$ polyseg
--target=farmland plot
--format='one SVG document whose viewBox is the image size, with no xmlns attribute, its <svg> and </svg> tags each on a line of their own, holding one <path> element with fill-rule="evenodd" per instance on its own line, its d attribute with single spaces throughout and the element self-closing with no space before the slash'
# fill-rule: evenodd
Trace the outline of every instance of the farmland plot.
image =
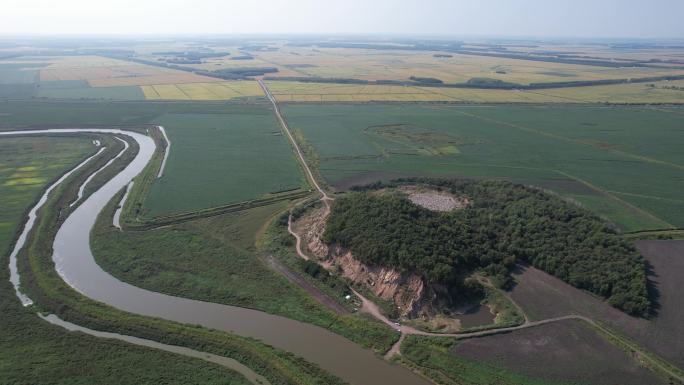
<svg viewBox="0 0 684 385">
<path fill-rule="evenodd" d="M 151 215 L 165 214 L 182 211 L 188 211 L 259 198 L 267 194 L 301 187 L 304 183 L 290 145 L 283 136 L 272 112 L 266 105 L 224 107 L 224 113 L 206 114 L 164 114 L 154 122 L 165 127 L 173 145 L 164 176 L 153 184 L 145 205 Z"/>
<path fill-rule="evenodd" d="M 684 226 L 684 202 L 678 194 L 684 187 L 681 173 L 684 162 L 678 149 L 684 147 L 684 135 L 679 128 L 684 117 L 668 112 L 640 108 L 520 107 L 421 105 L 286 105 L 284 112 L 292 127 L 301 133 L 304 144 L 328 183 L 339 188 L 349 185 L 358 180 L 369 182 L 383 175 L 387 178 L 412 175 L 503 178 L 552 190 L 593 210 L 611 220 L 627 231 Z"/>
</svg>

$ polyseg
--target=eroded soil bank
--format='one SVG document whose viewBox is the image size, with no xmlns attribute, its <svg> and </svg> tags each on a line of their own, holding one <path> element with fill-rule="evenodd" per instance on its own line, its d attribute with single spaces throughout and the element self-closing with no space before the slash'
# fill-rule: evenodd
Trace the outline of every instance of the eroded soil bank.
<svg viewBox="0 0 684 385">
<path fill-rule="evenodd" d="M 449 295 L 444 287 L 434 284 L 428 284 L 425 279 L 416 273 L 404 272 L 385 266 L 371 266 L 360 261 L 353 256 L 352 252 L 338 245 L 328 245 L 322 239 L 330 211 L 323 205 L 319 204 L 308 209 L 294 223 L 292 228 L 301 238 L 302 251 L 334 274 L 338 274 L 367 289 L 380 299 L 392 303 L 396 311 L 395 315 L 404 320 L 419 320 L 419 326 L 427 329 L 453 332 L 464 328 L 475 327 L 494 323 L 495 317 L 488 306 L 477 303 L 462 303 L 456 307 L 450 307 L 442 300 Z M 470 203 L 468 199 L 455 196 L 449 193 L 420 186 L 403 186 L 392 191 L 381 190 L 375 193 L 402 193 L 415 204 L 434 211 L 444 212 L 457 210 L 465 207 Z"/>
</svg>

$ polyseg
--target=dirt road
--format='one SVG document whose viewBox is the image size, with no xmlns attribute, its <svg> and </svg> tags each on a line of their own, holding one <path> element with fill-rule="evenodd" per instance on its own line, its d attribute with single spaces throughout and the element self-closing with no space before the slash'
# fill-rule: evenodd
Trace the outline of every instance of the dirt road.
<svg viewBox="0 0 684 385">
<path fill-rule="evenodd" d="M 312 296 L 315 300 L 333 311 L 339 315 L 346 315 L 351 313 L 338 302 L 317 288 L 305 279 L 285 266 L 272 256 L 268 256 L 266 260 L 270 267 L 284 276 L 293 283 L 295 284 Z"/>
<path fill-rule="evenodd" d="M 396 354 L 400 354 L 400 346 L 406 335 L 417 335 L 458 338 L 460 339 L 481 337 L 500 333 L 504 333 L 571 319 L 580 320 L 586 322 L 614 340 L 613 342 L 625 348 L 631 349 L 638 359 L 649 364 L 653 369 L 659 370 L 684 384 L 684 377 L 676 369 L 672 369 L 666 364 L 655 358 L 639 346 L 614 333 L 587 317 L 573 314 L 533 321 L 529 321 L 525 315 L 525 323 L 517 326 L 463 333 L 432 333 L 421 331 L 409 326 L 398 325 L 385 317 L 379 309 L 377 305 L 350 288 L 363 303 L 361 310 L 366 312 L 382 322 L 388 325 L 401 333 L 401 337 L 387 353 L 384 358 L 388 359 Z M 284 131 L 288 137 L 310 182 L 321 195 L 321 200 L 326 206 L 325 217 L 330 213 L 330 201 L 334 200 L 321 187 L 316 180 L 286 122 L 282 116 L 276 100 L 262 80 L 257 81 L 267 97 L 272 104 L 276 115 Z M 288 221 L 288 230 L 297 240 L 296 253 L 302 258 L 307 260 L 311 259 L 301 250 L 301 237 L 292 230 L 292 221 L 291 215 Z"/>
<path fill-rule="evenodd" d="M 299 159 L 300 163 L 304 170 L 310 182 L 322 196 L 322 200 L 328 205 L 328 201 L 332 200 L 320 186 L 316 180 L 304 157 L 303 153 L 293 136 L 287 123 L 282 116 L 276 100 L 262 80 L 258 80 L 258 82 L 265 94 L 272 104 L 277 118 L 279 121 L 284 131 L 288 137 Z"/>
<path fill-rule="evenodd" d="M 295 237 L 296 242 L 296 246 L 295 244 L 297 254 L 303 259 L 308 261 L 309 260 L 310 260 L 308 256 L 304 253 L 303 252 L 301 248 L 301 237 L 294 231 L 292 226 L 293 222 L 292 219 L 292 215 L 289 215 L 288 220 L 288 231 L 291 235 Z"/>
</svg>

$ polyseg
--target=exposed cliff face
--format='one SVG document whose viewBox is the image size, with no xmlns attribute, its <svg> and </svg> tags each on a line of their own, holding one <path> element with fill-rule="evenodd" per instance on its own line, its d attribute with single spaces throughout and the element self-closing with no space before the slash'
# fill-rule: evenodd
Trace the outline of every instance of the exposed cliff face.
<svg viewBox="0 0 684 385">
<path fill-rule="evenodd" d="M 394 302 L 400 315 L 406 317 L 414 317 L 428 313 L 430 309 L 428 305 L 432 300 L 433 295 L 420 276 L 408 273 L 402 273 L 390 268 L 377 266 L 367 266 L 353 257 L 352 253 L 334 246 L 326 261 L 326 265 L 339 267 L 343 275 L 356 283 L 363 284 L 377 296 L 382 299 Z"/>
<path fill-rule="evenodd" d="M 317 208 L 309 211 L 295 223 L 295 229 L 301 236 L 308 253 L 325 267 L 330 270 L 340 271 L 342 275 L 350 279 L 357 284 L 362 284 L 380 298 L 394 302 L 400 315 L 412 318 L 417 316 L 434 314 L 432 304 L 436 298 L 434 291 L 424 281 L 419 275 L 410 273 L 403 273 L 391 268 L 378 266 L 369 266 L 355 259 L 351 252 L 338 246 L 329 246 L 322 242 L 321 237 L 325 229 L 325 209 Z"/>
</svg>

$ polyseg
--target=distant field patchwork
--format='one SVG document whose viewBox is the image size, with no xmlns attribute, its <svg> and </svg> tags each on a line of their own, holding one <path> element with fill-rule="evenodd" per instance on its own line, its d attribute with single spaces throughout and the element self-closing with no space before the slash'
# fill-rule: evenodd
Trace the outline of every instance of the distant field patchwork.
<svg viewBox="0 0 684 385">
<path fill-rule="evenodd" d="M 350 78 L 368 80 L 407 80 L 413 76 L 439 79 L 446 83 L 460 83 L 479 78 L 487 78 L 520 84 L 607 79 L 620 79 L 659 76 L 675 74 L 684 74 L 684 68 L 650 67 L 611 67 L 525 60 L 510 58 L 473 55 L 453 53 L 407 50 L 394 50 L 386 49 L 382 50 L 354 48 L 298 47 L 285 46 L 278 50 L 254 52 L 255 59 L 276 66 L 282 70 L 272 76 L 298 76 L 332 78 Z"/>
<path fill-rule="evenodd" d="M 327 182 L 339 188 L 345 188 L 353 184 L 406 175 L 457 176 L 505 178 L 550 189 L 580 203 L 613 221 L 627 231 L 679 227 L 684 227 L 684 200 L 680 195 L 684 188 L 684 156 L 680 149 L 684 147 L 684 117 L 679 109 L 664 110 L 644 107 L 492 106 L 405 105 L 286 105 L 283 110 L 292 128 L 298 132 Z"/>
<path fill-rule="evenodd" d="M 20 57 L 0 61 L 0 98 L 23 99 L 35 98 L 101 100 L 226 100 L 264 96 L 254 80 L 228 81 L 218 78 L 199 75 L 190 72 L 98 56 L 62 56 Z M 267 81 L 269 87 L 280 102 L 330 103 L 401 102 L 500 103 L 684 103 L 684 80 L 613 85 L 529 90 L 486 89 L 364 84 L 318 83 L 287 81 Z M 363 62 L 379 74 L 399 76 L 397 71 L 407 71 L 400 78 L 414 75 L 427 76 L 431 73 L 416 72 L 423 60 L 436 61 L 435 68 L 451 68 L 445 61 L 425 54 L 409 54 L 397 53 L 399 58 L 407 57 L 403 68 L 399 62 L 389 60 L 381 66 Z M 274 58 L 284 63 L 273 76 L 318 76 L 318 64 L 298 63 L 296 59 L 281 55 Z M 228 57 L 216 59 L 201 65 L 201 69 L 210 64 L 222 64 L 217 68 L 265 67 L 274 64 L 256 59 L 246 64 L 241 60 L 232 60 Z M 547 63 L 542 67 L 528 67 L 554 76 L 532 80 L 558 81 L 564 79 L 578 80 L 559 70 L 549 70 L 554 63 Z M 512 73 L 494 64 L 490 70 L 492 78 L 502 77 L 510 81 L 523 79 L 509 79 Z M 613 78 L 615 69 L 600 69 L 588 79 Z M 451 73 L 464 77 L 460 81 L 476 75 L 457 65 Z M 622 76 L 636 76 L 644 74 L 617 71 Z M 588 66 L 573 66 L 573 71 L 587 71 Z M 369 60 L 381 60 L 367 53 L 360 56 Z M 648 69 L 655 75 L 662 75 L 660 69 Z M 330 60 L 331 69 L 341 70 Z M 305 59 L 317 60 L 318 53 Z M 373 80 L 374 76 L 358 76 Z"/>
<path fill-rule="evenodd" d="M 140 64 L 114 59 L 99 57 L 87 57 L 78 56 L 74 57 L 58 57 L 55 62 L 40 70 L 40 81 L 47 81 L 86 80 L 91 87 L 136 86 L 155 84 L 168 84 L 218 81 L 218 79 L 198 75 L 188 72 L 159 67 Z"/>
<path fill-rule="evenodd" d="M 280 102 L 307 102 L 312 103 L 358 102 L 452 102 L 503 103 L 554 103 L 558 104 L 579 103 L 684 103 L 684 81 L 623 84 L 616 85 L 532 90 L 509 90 L 412 86 L 317 83 L 281 81 L 268 81 L 267 83 L 272 92 Z"/>
</svg>

